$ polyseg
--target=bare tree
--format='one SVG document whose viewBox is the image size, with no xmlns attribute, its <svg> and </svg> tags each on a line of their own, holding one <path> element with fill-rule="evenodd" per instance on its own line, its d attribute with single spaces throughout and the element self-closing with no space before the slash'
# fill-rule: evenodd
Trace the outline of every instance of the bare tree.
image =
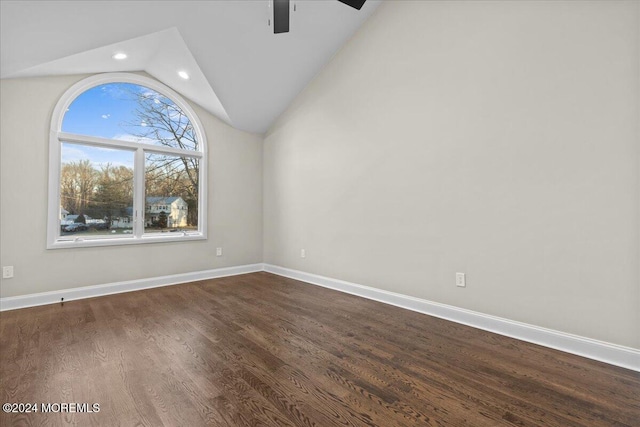
<svg viewBox="0 0 640 427">
<path fill-rule="evenodd" d="M 154 91 L 146 90 L 131 92 L 137 104 L 135 114 L 136 122 L 127 124 L 132 134 L 141 140 L 147 140 L 151 143 L 168 147 L 190 150 L 199 150 L 198 141 L 192 124 L 184 112 L 168 98 Z M 198 213 L 199 159 L 186 156 L 175 156 L 149 153 L 147 157 L 147 163 L 145 174 L 146 195 L 167 197 L 172 196 L 181 196 L 189 206 L 188 222 L 191 225 L 197 225 Z"/>
<path fill-rule="evenodd" d="M 133 203 L 133 170 L 124 166 L 115 167 L 109 164 L 102 167 L 98 177 L 95 195 L 95 205 L 96 217 L 106 217 L 110 223 L 113 217 L 121 217 L 127 215 L 127 207 L 131 207 Z"/>
<path fill-rule="evenodd" d="M 125 215 L 127 210 L 133 205 L 133 171 L 125 166 L 115 167 L 109 164 L 98 170 L 93 167 L 91 161 L 87 159 L 62 165 L 60 187 L 63 207 L 72 214 L 85 214 L 99 218 Z M 134 119 L 124 125 L 134 137 L 143 142 L 161 146 L 181 149 L 195 152 L 200 148 L 193 125 L 185 113 L 170 99 L 150 89 L 138 86 L 128 92 L 135 102 Z M 153 153 L 149 152 L 146 157 L 145 176 L 146 196 L 181 197 L 188 205 L 187 223 L 194 226 L 198 225 L 199 161 L 197 157 Z"/>
<path fill-rule="evenodd" d="M 92 202 L 97 180 L 97 172 L 93 167 L 90 160 L 85 159 L 77 162 L 66 163 L 62 165 L 60 185 L 61 183 L 61 203 L 66 210 L 73 214 L 80 214 L 85 212 Z"/>
</svg>

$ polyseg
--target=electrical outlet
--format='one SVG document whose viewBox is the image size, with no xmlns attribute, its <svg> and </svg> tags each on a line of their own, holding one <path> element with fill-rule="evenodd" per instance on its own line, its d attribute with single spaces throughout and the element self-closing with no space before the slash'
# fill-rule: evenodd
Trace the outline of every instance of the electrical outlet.
<svg viewBox="0 0 640 427">
<path fill-rule="evenodd" d="M 216 248 L 216 256 L 220 257 L 221 256 L 223 255 L 223 249 L 221 247 L 217 247 L 219 248 Z"/>
<path fill-rule="evenodd" d="M 465 273 L 456 273 L 456 286 L 461 287 L 466 287 L 466 277 Z"/>
<path fill-rule="evenodd" d="M 300 253 L 300 257 L 302 258 L 306 258 L 306 251 L 305 249 L 301 249 Z"/>
<path fill-rule="evenodd" d="M 13 278 L 14 276 L 14 267 L 12 266 L 3 266 L 2 269 L 2 277 L 5 279 Z"/>
</svg>

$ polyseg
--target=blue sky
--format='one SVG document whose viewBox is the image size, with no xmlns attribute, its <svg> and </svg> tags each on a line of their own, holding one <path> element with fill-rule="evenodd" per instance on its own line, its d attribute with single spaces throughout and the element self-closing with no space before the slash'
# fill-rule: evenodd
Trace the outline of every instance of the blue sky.
<svg viewBox="0 0 640 427">
<path fill-rule="evenodd" d="M 62 144 L 61 158 L 63 164 L 80 161 L 80 160 L 89 159 L 94 167 L 99 170 L 104 166 L 110 164 L 115 167 L 124 166 L 133 169 L 134 165 L 134 151 L 116 150 L 106 148 L 67 143 Z"/>
<path fill-rule="evenodd" d="M 83 93 L 74 100 L 65 115 L 61 131 L 73 133 L 96 136 L 114 139 L 120 139 L 124 136 L 129 135 L 133 128 L 127 124 L 135 121 L 135 112 L 137 104 L 131 93 L 139 92 L 141 86 L 125 83 L 114 83 L 95 87 Z"/>
<path fill-rule="evenodd" d="M 62 126 L 62 131 L 71 133 L 88 135 L 112 139 L 129 140 L 141 140 L 131 134 L 139 132 L 144 123 L 138 123 L 135 113 L 137 105 L 133 94 L 143 91 L 158 94 L 153 90 L 137 85 L 128 83 L 112 83 L 95 87 L 86 91 L 76 98 L 65 113 Z M 89 159 L 97 169 L 108 163 L 118 167 L 122 165 L 133 168 L 133 152 L 88 146 L 78 144 L 62 143 L 62 163 L 68 163 L 85 159 Z"/>
</svg>

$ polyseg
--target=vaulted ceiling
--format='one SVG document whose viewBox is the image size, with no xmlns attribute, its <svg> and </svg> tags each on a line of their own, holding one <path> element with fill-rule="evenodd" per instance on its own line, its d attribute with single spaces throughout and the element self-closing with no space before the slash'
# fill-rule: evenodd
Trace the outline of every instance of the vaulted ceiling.
<svg viewBox="0 0 640 427">
<path fill-rule="evenodd" d="M 145 71 L 236 128 L 257 133 L 264 133 L 290 103 L 379 5 L 378 0 L 368 0 L 360 12 L 334 0 L 292 0 L 297 10 L 291 13 L 291 32 L 283 34 L 273 34 L 273 27 L 268 26 L 269 0 L 145 1 L 4 1 L 0 2 L 0 78 L 7 78 L 119 71 Z M 128 58 L 118 62 L 111 57 L 118 52 L 126 52 Z M 176 73 L 181 70 L 189 73 L 189 80 L 183 80 Z"/>
</svg>

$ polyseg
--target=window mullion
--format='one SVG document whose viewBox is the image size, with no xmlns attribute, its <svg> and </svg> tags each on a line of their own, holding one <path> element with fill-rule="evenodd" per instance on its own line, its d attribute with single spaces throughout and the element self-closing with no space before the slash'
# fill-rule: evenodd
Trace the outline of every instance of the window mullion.
<svg viewBox="0 0 640 427">
<path fill-rule="evenodd" d="M 203 152 L 199 151 L 163 146 L 154 145 L 147 143 L 136 142 L 124 140 L 104 138 L 59 131 L 56 136 L 61 142 L 65 142 L 111 148 L 115 147 L 127 150 L 135 150 L 139 148 L 145 148 L 147 151 L 159 154 L 165 154 L 198 158 L 202 158 Z"/>
<path fill-rule="evenodd" d="M 135 153 L 134 184 L 134 236 L 137 238 L 141 238 L 144 232 L 145 210 L 145 153 L 142 148 L 138 148 Z"/>
</svg>

